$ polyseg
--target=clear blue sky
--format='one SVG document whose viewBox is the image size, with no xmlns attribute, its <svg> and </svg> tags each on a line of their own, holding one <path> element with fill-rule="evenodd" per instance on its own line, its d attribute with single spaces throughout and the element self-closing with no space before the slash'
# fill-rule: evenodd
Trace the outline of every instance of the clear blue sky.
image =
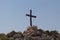
<svg viewBox="0 0 60 40">
<path fill-rule="evenodd" d="M 29 17 L 28 17 L 24 14 L 28 13 L 29 15 L 29 10 L 32 9 L 33 11 L 33 15 L 36 15 L 37 17 L 35 20 L 33 17 L 33 25 L 37 26 L 37 27 L 42 29 L 45 30 L 56 30 L 60 32 L 60 0 L 0 0 L 0 33 L 7 33 L 13 30 L 18 31 L 22 31 L 22 33 L 25 29 L 26 31 L 26 29 L 29 25 Z"/>
</svg>

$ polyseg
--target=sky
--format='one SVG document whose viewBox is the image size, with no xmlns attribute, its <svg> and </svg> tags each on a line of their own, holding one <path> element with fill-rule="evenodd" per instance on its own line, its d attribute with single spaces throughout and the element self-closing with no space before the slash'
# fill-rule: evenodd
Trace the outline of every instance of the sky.
<svg viewBox="0 0 60 40">
<path fill-rule="evenodd" d="M 32 10 L 32 14 L 36 16 L 37 16 L 37 18 L 33 18 L 33 25 L 37 26 L 39 29 L 47 30 L 51 30 L 49 31 L 54 30 L 58 30 L 56 31 L 60 32 L 60 0 L 0 0 L 0 33 L 8 33 L 12 31 L 13 30 L 18 32 L 19 31 L 23 32 L 23 31 L 27 29 L 28 26 L 29 28 L 29 21 L 30 23 L 29 17 L 26 16 L 27 13 L 28 15 L 31 8 Z"/>
</svg>

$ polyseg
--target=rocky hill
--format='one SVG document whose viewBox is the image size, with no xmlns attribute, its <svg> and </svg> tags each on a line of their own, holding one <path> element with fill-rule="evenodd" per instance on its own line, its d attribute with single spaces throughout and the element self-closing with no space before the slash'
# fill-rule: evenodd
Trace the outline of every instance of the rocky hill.
<svg viewBox="0 0 60 40">
<path fill-rule="evenodd" d="M 54 31 L 47 31 L 49 30 L 45 31 L 41 29 L 38 29 L 37 26 L 29 26 L 23 33 L 21 32 L 17 32 L 13 31 L 7 34 L 8 35 L 2 34 L 0 34 L 0 40 L 60 40 L 60 35 L 56 30 Z"/>
<path fill-rule="evenodd" d="M 60 40 L 59 36 L 60 38 L 60 34 L 56 31 L 50 31 L 46 30 L 48 31 L 43 31 L 42 29 L 38 29 L 37 26 L 31 26 L 27 28 L 28 29 L 23 32 L 24 38 L 26 40 Z"/>
</svg>

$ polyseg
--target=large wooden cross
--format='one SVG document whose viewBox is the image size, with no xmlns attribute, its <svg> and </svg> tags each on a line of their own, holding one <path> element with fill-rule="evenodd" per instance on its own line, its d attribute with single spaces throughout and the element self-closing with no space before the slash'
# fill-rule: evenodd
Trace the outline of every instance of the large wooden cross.
<svg viewBox="0 0 60 40">
<path fill-rule="evenodd" d="M 32 17 L 35 18 L 37 17 L 33 15 L 32 14 L 32 10 L 30 10 L 30 15 L 28 14 L 25 15 L 30 17 L 30 26 L 32 26 Z"/>
</svg>

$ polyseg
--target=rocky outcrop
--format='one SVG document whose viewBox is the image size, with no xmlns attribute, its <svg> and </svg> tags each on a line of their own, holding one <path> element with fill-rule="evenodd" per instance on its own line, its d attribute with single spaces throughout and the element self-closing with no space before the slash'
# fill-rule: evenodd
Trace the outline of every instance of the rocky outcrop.
<svg viewBox="0 0 60 40">
<path fill-rule="evenodd" d="M 30 26 L 26 29 L 28 30 L 26 30 L 22 33 L 23 32 L 17 32 L 13 31 L 7 34 L 8 39 L 11 40 L 60 40 L 60 34 L 56 31 L 47 31 L 49 30 L 45 31 L 41 29 L 38 29 L 37 26 Z"/>
<path fill-rule="evenodd" d="M 8 40 L 24 40 L 24 36 L 23 36 L 22 32 L 17 32 L 13 31 L 7 34 Z"/>
<path fill-rule="evenodd" d="M 28 29 L 23 32 L 24 38 L 26 40 L 60 40 L 57 35 L 60 35 L 56 32 L 54 31 L 50 32 L 41 30 L 43 29 L 38 29 L 37 26 L 30 26 L 27 28 Z"/>
</svg>

